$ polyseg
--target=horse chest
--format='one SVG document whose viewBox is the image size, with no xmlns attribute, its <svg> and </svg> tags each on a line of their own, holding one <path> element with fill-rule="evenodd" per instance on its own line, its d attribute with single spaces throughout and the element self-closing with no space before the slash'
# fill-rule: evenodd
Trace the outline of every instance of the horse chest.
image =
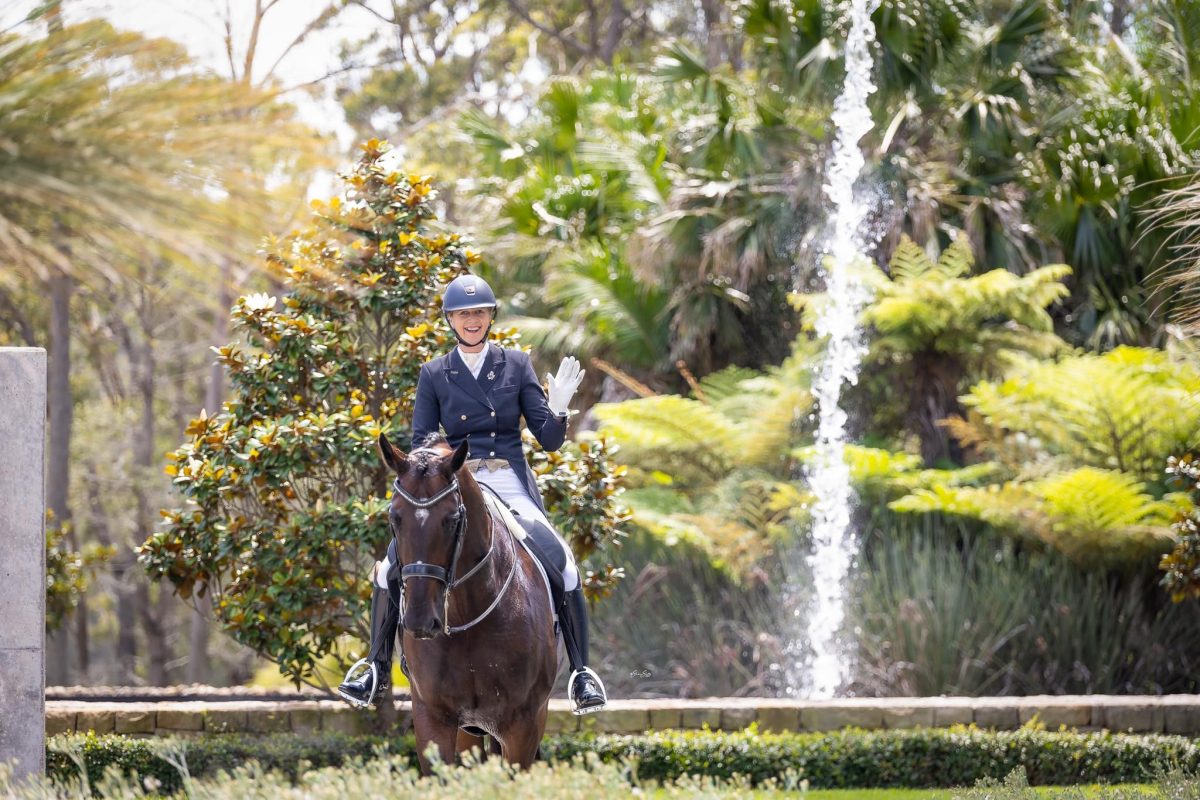
<svg viewBox="0 0 1200 800">
<path fill-rule="evenodd" d="M 512 648 L 493 648 L 489 654 L 480 654 L 479 648 L 447 646 L 443 639 L 441 651 L 416 647 L 409 658 L 414 696 L 426 704 L 461 708 L 483 708 L 502 699 L 506 693 L 516 692 L 525 681 L 518 668 L 523 660 Z"/>
</svg>

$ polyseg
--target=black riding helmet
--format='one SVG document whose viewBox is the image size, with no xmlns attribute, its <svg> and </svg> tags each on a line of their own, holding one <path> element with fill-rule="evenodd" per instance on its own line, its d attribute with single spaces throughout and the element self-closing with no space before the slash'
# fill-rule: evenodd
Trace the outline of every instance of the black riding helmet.
<svg viewBox="0 0 1200 800">
<path fill-rule="evenodd" d="M 468 343 L 461 337 L 450 322 L 449 312 L 479 308 L 489 308 L 493 311 L 483 335 L 483 342 L 488 338 L 498 304 L 494 294 L 488 283 L 478 276 L 468 274 L 459 276 L 449 283 L 443 293 L 443 315 L 459 343 L 468 346 L 479 343 Z"/>
</svg>

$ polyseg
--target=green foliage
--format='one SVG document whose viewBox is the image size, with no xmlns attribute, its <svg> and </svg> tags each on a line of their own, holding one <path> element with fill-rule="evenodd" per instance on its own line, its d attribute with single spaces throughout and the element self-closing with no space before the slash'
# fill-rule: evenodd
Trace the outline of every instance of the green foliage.
<svg viewBox="0 0 1200 800">
<path fill-rule="evenodd" d="M 903 231 L 924 247 L 940 248 L 954 231 L 963 231 L 987 262 L 1020 274 L 1048 260 L 1066 262 L 1073 268 L 1070 303 L 1055 313 L 1068 339 L 1098 347 L 1147 342 L 1161 330 L 1162 314 L 1173 302 L 1166 293 L 1156 294 L 1163 260 L 1160 237 L 1146 230 L 1151 217 L 1136 211 L 1169 189 L 1190 160 L 1200 128 L 1195 77 L 1197 13 L 1194 3 L 1164 0 L 1132 5 L 1064 4 L 1041 0 L 983 3 L 936 0 L 882 0 L 872 15 L 876 36 L 874 79 L 879 89 L 870 99 L 876 126 L 864 147 L 879 154 L 878 173 L 895 187 L 896 213 L 884 241 L 895 241 Z M 835 96 L 841 85 L 845 18 L 816 0 L 749 0 L 737 4 L 761 95 L 778 94 L 780 103 L 820 107 Z M 1099 17 L 1119 13 L 1130 12 L 1127 36 L 1112 36 Z"/>
<path fill-rule="evenodd" d="M 673 288 L 636 273 L 621 231 L 630 231 L 647 212 L 662 203 L 662 193 L 671 184 L 665 166 L 661 115 L 652 86 L 636 72 L 617 67 L 610 72 L 596 72 L 583 79 L 562 76 L 548 83 L 533 114 L 513 131 L 478 111 L 467 112 L 459 126 L 473 144 L 480 171 L 495 177 L 477 183 L 477 196 L 467 201 L 481 206 L 489 220 L 490 251 L 498 264 L 497 285 L 511 298 L 523 335 L 541 349 L 611 358 L 627 369 L 661 369 L 666 366 L 671 334 L 667 309 Z"/>
<path fill-rule="evenodd" d="M 921 489 L 931 488 L 968 486 L 985 483 L 1001 471 L 997 464 L 982 463 L 956 469 L 923 469 L 921 457 L 907 453 L 850 444 L 845 447 L 845 457 L 855 489 L 868 505 L 878 502 L 884 502 Z M 803 448 L 795 452 L 806 464 L 815 454 L 814 448 Z"/>
<path fill-rule="evenodd" d="M 1176 693 L 1195 692 L 1200 619 L 1187 609 L 1171 606 L 1157 590 L 1150 570 L 1122 577 L 1082 568 L 1055 552 L 1040 552 L 1001 536 L 974 521 L 931 513 L 919 517 L 878 511 L 864 525 L 862 563 L 849 596 L 848 625 L 858 631 L 851 685 L 855 693 L 878 696 Z"/>
<path fill-rule="evenodd" d="M 982 487 L 960 486 L 937 483 L 928 488 L 920 488 L 888 505 L 892 510 L 913 513 L 939 512 L 978 519 L 997 529 L 1042 543 L 1081 564 L 1095 568 L 1136 568 L 1168 551 L 1174 540 L 1167 526 L 1182 507 L 1191 507 L 1183 497 L 1173 496 L 1158 501 L 1144 491 L 1146 486 L 1124 472 L 1083 467 L 1029 482 L 1014 481 Z"/>
<path fill-rule="evenodd" d="M 1170 454 L 1195 447 L 1200 429 L 1200 408 L 1194 401 L 1200 378 L 1194 363 L 1168 351 L 1121 347 L 1102 355 L 1079 354 L 1054 362 L 1019 359 L 1005 380 L 978 382 L 961 401 L 971 411 L 966 419 L 951 419 L 945 424 L 961 445 L 979 457 L 990 458 L 991 475 L 998 480 L 982 486 L 944 480 L 910 484 L 910 493 L 890 503 L 893 510 L 914 513 L 940 512 L 978 519 L 1002 531 L 1043 544 L 1093 568 L 1135 569 L 1170 550 L 1176 538 L 1168 526 L 1178 513 L 1189 514 L 1193 504 L 1184 494 L 1167 494 L 1159 475 Z"/>
<path fill-rule="evenodd" d="M 141 546 L 141 560 L 152 576 L 170 579 L 183 597 L 209 597 L 220 623 L 235 639 L 277 663 L 293 681 L 321 681 L 314 666 L 331 653 L 346 662 L 343 637 L 349 632 L 366 642 L 366 565 L 383 550 L 388 538 L 385 509 L 389 480 L 374 443 L 386 428 L 398 441 L 406 442 L 419 367 L 451 341 L 438 310 L 437 289 L 478 259 L 454 234 L 436 233 L 430 181 L 386 169 L 380 162 L 387 144 L 371 141 L 347 182 L 347 196 L 318 206 L 323 223 L 274 246 L 269 260 L 288 291 L 281 304 L 266 295 L 243 296 L 234 308 L 234 325 L 246 341 L 218 348 L 219 361 L 229 370 L 234 396 L 219 414 L 194 419 L 185 431 L 189 439 L 171 454 L 167 469 L 185 500 L 184 507 L 162 512 L 167 523 Z M 572 464 L 563 461 L 563 486 L 598 493 L 587 518 L 586 535 L 601 542 L 614 534 L 599 529 L 621 517 L 606 505 L 617 494 L 611 482 L 578 483 Z M 615 469 L 584 458 L 584 476 Z M 501 344 L 512 345 L 512 331 L 496 333 Z"/>
<path fill-rule="evenodd" d="M 1168 464 L 1168 474 L 1184 485 L 1192 501 L 1191 507 L 1180 511 L 1172 522 L 1172 529 L 1176 537 L 1175 548 L 1161 560 L 1160 568 L 1165 572 L 1161 582 L 1176 603 L 1189 599 L 1200 599 L 1200 463 L 1195 455 L 1189 454 L 1181 457 L 1172 457 Z"/>
<path fill-rule="evenodd" d="M 714 565 L 739 579 L 747 577 L 772 554 L 778 541 L 795 536 L 796 523 L 806 519 L 807 490 L 790 477 L 798 463 L 791 453 L 803 435 L 803 424 L 812 402 L 808 389 L 810 348 L 802 341 L 787 362 L 765 374 L 736 368 L 709 376 L 700 384 L 696 399 L 667 394 L 593 407 L 603 432 L 622 447 L 623 458 L 630 467 L 630 482 L 637 490 L 628 495 L 635 523 L 667 542 L 686 541 L 708 553 Z"/>
<path fill-rule="evenodd" d="M 907 365 L 923 356 L 954 360 L 956 368 L 945 371 L 983 376 L 995 373 L 1012 356 L 1025 353 L 1047 356 L 1063 350 L 1063 342 L 1054 335 L 1052 321 L 1046 309 L 1068 293 L 1062 281 L 1071 271 L 1064 265 L 1045 266 L 1020 277 L 1001 268 L 972 276 L 974 260 L 966 237 L 960 236 L 935 261 L 906 235 L 893 253 L 886 272 L 864 261 L 853 266 L 872 291 L 872 298 L 862 313 L 862 322 L 874 328 L 868 362 Z M 824 294 L 792 295 L 791 299 L 810 325 L 828 299 Z"/>
<path fill-rule="evenodd" d="M 184 598 L 210 596 L 218 620 L 235 639 L 276 662 L 295 681 L 312 678 L 314 664 L 336 648 L 340 637 L 354 629 L 366 641 L 363 571 L 387 541 L 385 469 L 375 450 L 375 438 L 396 419 L 410 421 L 418 369 L 449 340 L 436 308 L 436 288 L 477 259 L 452 236 L 426 233 L 433 216 L 429 181 L 387 170 L 378 163 L 387 146 L 371 141 L 347 182 L 348 196 L 318 207 L 326 223 L 275 246 L 269 259 L 289 291 L 281 304 L 264 294 L 240 298 L 233 311 L 233 324 L 246 342 L 219 347 L 218 358 L 229 371 L 234 396 L 220 413 L 193 419 L 186 431 L 189 440 L 171 454 L 167 469 L 185 500 L 185 507 L 163 512 L 167 524 L 141 546 L 141 561 L 153 576 L 171 580 Z"/>
<path fill-rule="evenodd" d="M 1033 784 L 1052 784 L 1149 781 L 1171 767 L 1193 772 L 1200 768 L 1200 748 L 1190 739 L 1181 737 L 1067 733 L 1023 729 L 1019 731 L 984 731 L 974 728 L 957 727 L 948 729 L 867 731 L 849 730 L 838 733 L 769 734 L 750 729 L 738 733 L 668 731 L 638 736 L 614 735 L 555 737 L 543 746 L 552 760 L 564 760 L 584 751 L 595 752 L 606 762 L 636 757 L 639 779 L 665 779 L 682 773 L 721 777 L 743 774 L 757 784 L 791 767 L 815 788 L 892 787 L 944 787 L 969 785 L 982 778 L 1004 776 L 1023 764 Z"/>
<path fill-rule="evenodd" d="M 104 785 L 100 796 L 141 797 L 145 785 L 165 794 L 183 788 L 179 768 L 186 768 L 192 787 L 214 797 L 344 797 L 349 784 L 356 791 L 379 793 L 371 779 L 437 797 L 493 796 L 499 793 L 543 797 L 623 797 L 636 788 L 653 791 L 656 781 L 669 782 L 655 796 L 702 797 L 727 780 L 733 793 L 780 788 L 828 788 L 965 786 L 983 779 L 998 779 L 1023 766 L 1031 784 L 1149 782 L 1172 770 L 1190 775 L 1200 768 L 1200 747 L 1187 737 L 1055 732 L 1030 729 L 990 732 L 967 726 L 945 729 L 868 731 L 849 729 L 835 733 L 761 733 L 753 726 L 741 732 L 667 731 L 642 735 L 573 734 L 548 737 L 541 746 L 548 763 L 536 764 L 529 773 L 514 773 L 497 759 L 467 768 L 438 767 L 435 778 L 418 782 L 413 739 L 329 736 L 314 738 L 280 735 L 255 739 L 227 735 L 158 742 L 118 736 L 57 737 L 48 741 L 47 773 L 64 787 L 79 774 L 70 753 L 82 754 L 92 790 L 100 789 L 104 769 L 111 764 L 130 773 L 140 786 Z"/>
<path fill-rule="evenodd" d="M 1044 469 L 1048 462 L 1123 471 L 1142 481 L 1157 481 L 1169 456 L 1189 449 L 1200 435 L 1200 407 L 1193 398 L 1200 389 L 1200 371 L 1194 363 L 1165 350 L 1121 347 L 1103 355 L 1081 354 L 1054 362 L 1020 361 L 1005 381 L 977 383 L 962 402 L 975 413 L 967 422 L 952 424 L 951 430 L 962 442 L 1014 469 Z"/>
<path fill-rule="evenodd" d="M 613 557 L 609 549 L 619 547 L 624 534 L 620 528 L 631 518 L 628 509 L 620 503 L 626 467 L 617 464 L 614 458 L 619 449 L 601 435 L 565 445 L 555 452 L 532 450 L 530 459 L 542 497 L 552 522 L 567 538 L 582 568 L 581 573 L 585 594 L 592 598 L 605 598 L 625 575 L 623 570 L 607 562 Z"/>
<path fill-rule="evenodd" d="M 874 418 L 873 434 L 898 438 L 917 437 L 927 467 L 963 463 L 962 454 L 947 435 L 942 421 L 961 412 L 957 397 L 973 380 L 998 376 L 1018 354 L 1050 356 L 1066 348 L 1055 332 L 1047 308 L 1068 292 L 1062 281 L 1070 271 L 1061 265 L 1043 267 L 1021 276 L 1000 268 L 972 276 L 974 261 L 967 238 L 960 235 L 935 261 L 906 235 L 893 253 L 887 273 L 864 259 L 852 266 L 873 294 L 862 313 L 862 322 L 870 327 L 870 349 L 864 362 L 861 390 L 852 390 L 850 402 Z M 810 330 L 828 298 L 825 294 L 790 295 Z"/>
<path fill-rule="evenodd" d="M 407 757 L 411 766 L 416 767 L 415 741 L 411 736 L 395 739 L 325 733 L 319 736 L 280 734 L 268 736 L 249 736 L 238 734 L 212 735 L 183 740 L 159 740 L 90 733 L 54 737 L 47 739 L 46 774 L 50 779 L 61 784 L 79 778 L 82 765 L 89 786 L 97 787 L 109 769 L 116 769 L 148 788 L 154 786 L 165 795 L 184 789 L 184 778 L 176 764 L 182 761 L 190 779 L 214 777 L 221 772 L 232 772 L 253 759 L 266 771 L 275 771 L 294 783 L 306 770 L 342 765 L 351 760 L 391 755 Z"/>
<path fill-rule="evenodd" d="M 1056 243 L 1075 270 L 1072 303 L 1074 338 L 1096 348 L 1145 342 L 1175 301 L 1160 290 L 1163 271 L 1162 229 L 1141 210 L 1175 186 L 1194 161 L 1198 117 L 1192 103 L 1199 88 L 1180 53 L 1196 49 L 1193 37 L 1198 16 L 1193 2 L 1148 2 L 1137 13 L 1135 38 L 1139 40 L 1136 55 L 1113 39 L 1091 52 L 1090 65 L 1078 90 L 1080 96 L 1028 151 L 1018 155 L 1015 166 L 1020 183 L 1028 188 L 1028 210 L 1043 231 Z"/>
<path fill-rule="evenodd" d="M 665 395 L 594 406 L 593 410 L 606 434 L 621 445 L 627 462 L 635 466 L 653 469 L 670 476 L 673 483 L 679 483 L 686 487 L 700 487 L 711 483 L 729 471 L 737 452 L 738 424 L 712 406 L 697 400 L 673 395 Z"/>
<path fill-rule="evenodd" d="M 247 178 L 248 165 L 266 160 L 276 172 L 297 171 L 317 151 L 321 141 L 293 121 L 291 109 L 251 85 L 198 74 L 181 44 L 117 30 L 98 18 L 66 27 L 43 38 L 0 33 L 0 138 L 9 143 L 0 154 L 0 251 L 9 265 L 42 281 L 58 270 L 93 286 L 126 270 L 125 261 L 146 259 L 149 247 L 182 261 L 212 259 L 229 252 L 246 224 L 256 224 L 269 199 L 267 191 Z M 210 199 L 214 188 L 237 195 L 238 211 L 228 213 Z M 229 143 L 251 139 L 256 143 L 252 157 Z M 288 164 L 273 160 L 286 149 Z"/>
<path fill-rule="evenodd" d="M 1200 783 L 1181 771 L 1175 770 L 1158 777 L 1158 785 L 1153 787 L 1104 785 L 1100 784 L 1066 787 L 1052 792 L 1030 786 L 1025 768 L 1021 766 L 1016 768 L 1001 781 L 994 778 L 981 779 L 972 789 L 954 795 L 956 800 L 1040 800 L 1048 795 L 1065 800 L 1085 800 L 1089 798 L 1102 797 L 1112 800 L 1151 800 L 1155 798 L 1168 798 L 1172 800 L 1194 800 L 1200 792 Z"/>
<path fill-rule="evenodd" d="M 87 545 L 80 551 L 72 550 L 67 540 L 68 529 L 54 524 L 46 524 L 46 603 L 45 626 L 47 633 L 59 629 L 76 606 L 88 587 L 90 574 L 115 555 L 115 548 L 92 544 Z"/>
<path fill-rule="evenodd" d="M 873 268 L 867 272 L 874 297 L 863 313 L 863 321 L 879 332 L 872 340 L 872 360 L 911 358 L 916 354 L 930 351 L 958 358 L 970 374 L 988 374 L 1002 357 L 1014 353 L 1052 354 L 1062 345 L 1053 332 L 1052 320 L 1046 309 L 1068 293 L 1062 282 L 1071 272 L 1065 265 L 1046 266 L 1020 276 L 1001 268 L 977 275 L 970 274 L 975 263 L 966 237 L 960 236 L 943 252 L 937 262 L 906 236 L 891 257 L 889 275 Z"/>
<path fill-rule="evenodd" d="M 781 577 L 778 562 L 755 553 L 759 560 L 745 575 L 737 556 L 753 550 L 718 549 L 709 538 L 711 527 L 695 524 L 692 535 L 654 528 L 654 520 L 645 520 L 648 490 L 635 490 L 639 521 L 623 545 L 617 562 L 630 576 L 618 585 L 610 600 L 595 608 L 592 616 L 593 644 L 610 697 L 644 697 L 773 696 L 783 691 L 784 642 L 775 633 L 791 612 L 781 606 L 777 592 Z M 667 517 L 663 524 L 685 529 L 689 523 Z M 753 542 L 763 542 L 763 535 L 753 530 Z"/>
</svg>

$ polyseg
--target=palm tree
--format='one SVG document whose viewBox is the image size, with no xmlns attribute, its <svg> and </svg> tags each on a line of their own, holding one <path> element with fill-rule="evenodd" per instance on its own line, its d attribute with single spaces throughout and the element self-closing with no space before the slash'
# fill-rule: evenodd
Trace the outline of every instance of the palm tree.
<svg viewBox="0 0 1200 800">
<path fill-rule="evenodd" d="M 117 31 L 104 21 L 93 21 L 69 27 L 54 24 L 46 37 L 6 33 L 0 40 L 0 139 L 9 144 L 0 150 L 0 253 L 9 286 L 33 287 L 49 298 L 50 443 L 47 480 L 47 503 L 59 526 L 69 523 L 68 485 L 73 404 L 70 386 L 71 305 L 78 286 L 100 293 L 107 283 L 137 283 L 139 271 L 151 260 L 168 259 L 201 275 L 205 264 L 214 264 L 247 240 L 269 206 L 271 196 L 262 183 L 238 187 L 247 165 L 232 158 L 230 142 L 254 140 L 259 169 L 285 151 L 298 160 L 313 152 L 317 140 L 290 121 L 292 111 L 264 93 L 195 74 L 181 45 Z M 200 279 L 193 281 L 194 300 L 209 301 Z M 236 208 L 217 199 L 236 190 L 239 202 Z"/>
<path fill-rule="evenodd" d="M 483 234 L 497 288 L 513 300 L 509 307 L 524 338 L 551 352 L 571 352 L 614 359 L 631 371 L 663 369 L 670 336 L 665 309 L 667 293 L 654 283 L 645 283 L 632 269 L 624 240 L 640 219 L 663 203 L 662 192 L 670 185 L 662 160 L 661 121 L 650 100 L 648 83 L 629 72 L 593 73 L 587 80 L 561 78 L 552 82 L 540 100 L 538 116 L 510 133 L 477 111 L 464 116 L 461 127 L 472 140 L 481 166 L 494 177 L 481 183 L 471 202 L 487 209 L 469 215 L 490 220 Z"/>
<path fill-rule="evenodd" d="M 625 260 L 593 240 L 552 254 L 544 264 L 546 274 L 544 300 L 555 309 L 552 317 L 521 316 L 512 321 L 524 338 L 542 350 L 555 354 L 573 353 L 586 358 L 601 358 L 620 365 L 624 371 L 644 374 L 670 371 L 670 365 L 665 362 L 669 349 L 671 334 L 667 309 L 669 294 L 657 286 L 640 280 Z"/>
<path fill-rule="evenodd" d="M 824 218 L 821 208 L 818 141 L 825 109 L 820 105 L 789 104 L 778 90 L 767 90 L 723 68 L 713 68 L 681 42 L 672 44 L 655 62 L 655 75 L 664 105 L 675 108 L 668 145 L 673 185 L 664 205 L 639 231 L 635 258 L 643 275 L 672 287 L 671 316 L 675 332 L 671 357 L 685 360 L 700 374 L 733 363 L 760 366 L 781 361 L 796 331 L 785 297 L 795 282 L 794 267 Z"/>
<path fill-rule="evenodd" d="M 1200 6 L 1187 0 L 1161 0 L 1137 6 L 1044 0 L 884 1 L 874 13 L 878 50 L 873 114 L 879 125 L 866 144 L 879 155 L 878 179 L 893 190 L 889 225 L 876 254 L 885 259 L 904 232 L 933 252 L 947 245 L 953 230 L 965 231 L 982 260 L 1021 273 L 1048 261 L 1062 260 L 1073 268 L 1072 300 L 1056 312 L 1059 323 L 1095 348 L 1152 338 L 1159 324 L 1154 311 L 1170 299 L 1155 284 L 1161 241 L 1147 232 L 1142 210 L 1181 174 L 1200 128 L 1194 85 Z M 766 82 L 788 104 L 828 103 L 841 77 L 839 20 L 815 0 L 757 1 L 742 5 L 744 30 Z"/>
</svg>

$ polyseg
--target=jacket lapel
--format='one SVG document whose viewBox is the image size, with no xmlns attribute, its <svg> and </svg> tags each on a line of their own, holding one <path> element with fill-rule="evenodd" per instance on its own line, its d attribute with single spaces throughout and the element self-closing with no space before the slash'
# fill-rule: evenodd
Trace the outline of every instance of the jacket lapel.
<svg viewBox="0 0 1200 800">
<path fill-rule="evenodd" d="M 474 377 L 463 361 L 456 346 L 446 361 L 446 367 L 451 381 L 456 384 L 469 395 L 493 410 L 494 410 L 490 399 L 481 385 Z M 488 365 L 485 363 L 481 372 L 488 369 Z"/>
<path fill-rule="evenodd" d="M 482 390 L 490 397 L 490 391 L 495 382 L 502 376 L 505 364 L 505 357 L 503 348 L 489 343 L 488 352 L 477 379 Z"/>
</svg>

